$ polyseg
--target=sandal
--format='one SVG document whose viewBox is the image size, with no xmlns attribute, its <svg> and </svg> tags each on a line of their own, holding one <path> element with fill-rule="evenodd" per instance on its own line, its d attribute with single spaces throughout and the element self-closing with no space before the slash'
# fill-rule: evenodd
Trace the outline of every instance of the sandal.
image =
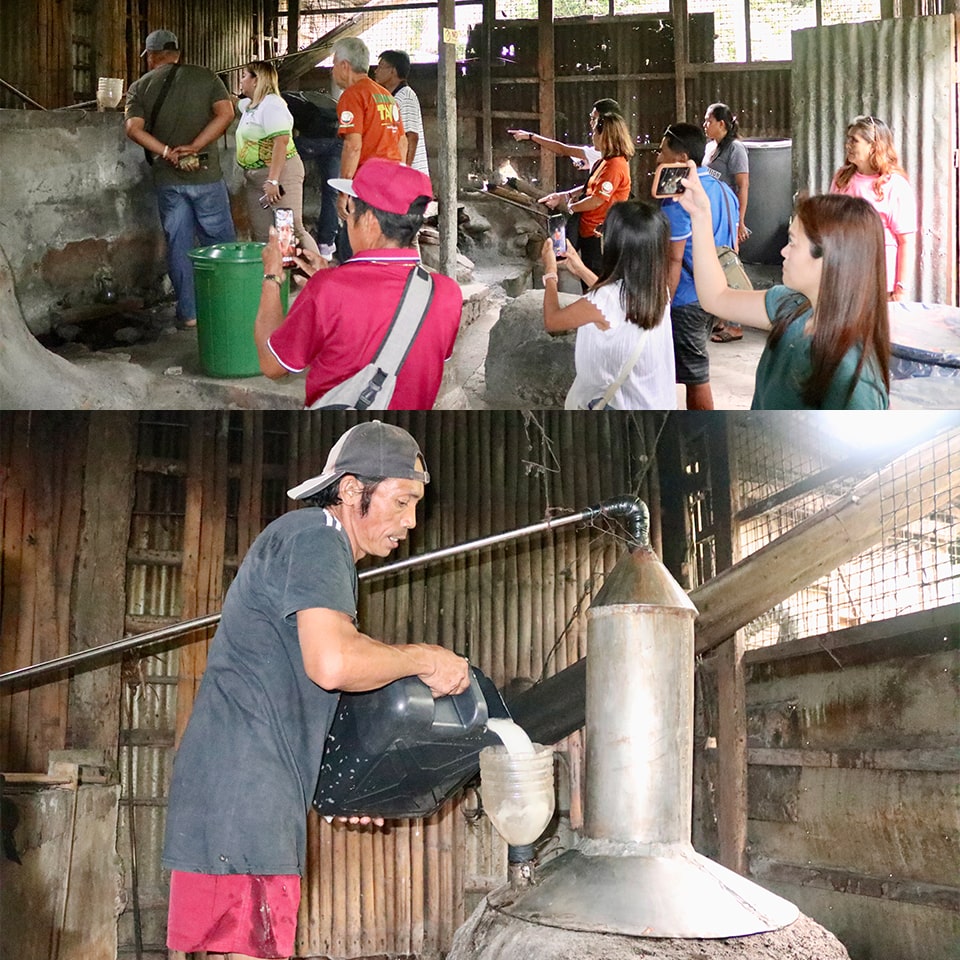
<svg viewBox="0 0 960 960">
<path fill-rule="evenodd" d="M 741 330 L 739 333 L 735 334 L 730 333 L 728 329 L 724 328 L 719 331 L 714 333 L 710 338 L 712 342 L 719 343 L 727 343 L 741 340 L 743 335 Z"/>
</svg>

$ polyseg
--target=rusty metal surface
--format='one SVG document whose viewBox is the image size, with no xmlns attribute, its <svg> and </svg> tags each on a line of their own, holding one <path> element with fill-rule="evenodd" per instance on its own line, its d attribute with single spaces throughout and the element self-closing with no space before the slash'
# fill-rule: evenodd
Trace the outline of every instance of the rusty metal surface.
<svg viewBox="0 0 960 960">
<path fill-rule="evenodd" d="M 901 162 L 916 193 L 919 219 L 917 267 L 913 275 L 913 298 L 927 302 L 958 304 L 958 171 L 954 165 L 958 144 L 956 62 L 956 19 L 952 16 L 933 16 L 831 26 L 794 32 L 793 55 L 793 157 L 795 186 L 815 192 L 827 191 L 834 173 L 843 163 L 846 125 L 858 114 L 877 116 L 891 126 Z"/>
</svg>

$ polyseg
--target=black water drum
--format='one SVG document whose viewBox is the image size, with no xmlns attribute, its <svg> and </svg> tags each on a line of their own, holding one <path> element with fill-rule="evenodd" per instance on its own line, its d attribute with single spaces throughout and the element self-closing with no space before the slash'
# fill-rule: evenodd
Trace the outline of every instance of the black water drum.
<svg viewBox="0 0 960 960">
<path fill-rule="evenodd" d="M 743 139 L 749 161 L 749 193 L 745 222 L 753 233 L 739 248 L 742 262 L 755 264 L 778 265 L 782 263 L 780 252 L 787 240 L 789 222 L 792 212 L 792 140 Z"/>
</svg>

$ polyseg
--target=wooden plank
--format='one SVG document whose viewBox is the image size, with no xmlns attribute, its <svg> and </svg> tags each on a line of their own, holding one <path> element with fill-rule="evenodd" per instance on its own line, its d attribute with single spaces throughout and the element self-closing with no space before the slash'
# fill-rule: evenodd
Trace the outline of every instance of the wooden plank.
<svg viewBox="0 0 960 960">
<path fill-rule="evenodd" d="M 955 745 L 940 747 L 930 747 L 910 749 L 867 749 L 847 748 L 831 750 L 764 748 L 749 748 L 748 761 L 751 765 L 766 766 L 789 766 L 846 769 L 941 772 L 960 772 L 960 749 Z"/>
<path fill-rule="evenodd" d="M 809 867 L 757 858 L 751 860 L 750 869 L 751 876 L 763 883 L 790 884 L 801 887 L 811 887 L 872 898 L 931 907 L 960 914 L 960 891 L 958 887 L 933 884 L 910 880 L 901 880 L 890 877 L 872 877 L 845 870 L 822 867 Z"/>
<path fill-rule="evenodd" d="M 136 413 L 100 412 L 89 420 L 83 438 L 87 445 L 82 497 L 84 521 L 76 562 L 71 652 L 93 648 L 104 642 L 122 637 L 125 633 L 126 555 L 134 497 L 134 467 L 137 438 Z M 70 734 L 68 746 L 100 749 L 116 760 L 117 734 L 115 725 L 103 723 L 105 717 L 119 717 L 121 693 L 120 661 L 96 670 L 78 672 L 70 685 Z"/>
</svg>

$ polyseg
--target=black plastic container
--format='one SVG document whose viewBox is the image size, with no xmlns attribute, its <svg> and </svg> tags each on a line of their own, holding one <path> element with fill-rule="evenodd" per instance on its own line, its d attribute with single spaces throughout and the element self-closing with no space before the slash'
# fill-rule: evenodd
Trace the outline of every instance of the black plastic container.
<svg viewBox="0 0 960 960">
<path fill-rule="evenodd" d="M 484 729 L 488 719 L 510 716 L 493 682 L 477 669 L 473 668 L 470 688 L 462 694 L 434 699 L 425 683 L 415 678 L 406 678 L 365 694 L 342 694 L 337 713 L 328 737 L 312 805 L 322 815 L 367 815 L 394 818 L 423 818 L 437 811 L 444 801 L 479 771 L 479 750 L 502 741 Z"/>
</svg>

